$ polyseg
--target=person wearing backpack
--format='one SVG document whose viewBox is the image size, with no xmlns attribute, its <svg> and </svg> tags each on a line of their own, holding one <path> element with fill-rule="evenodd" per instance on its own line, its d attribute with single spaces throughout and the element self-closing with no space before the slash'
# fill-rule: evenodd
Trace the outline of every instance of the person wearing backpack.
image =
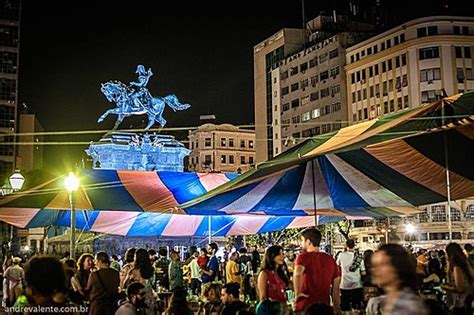
<svg viewBox="0 0 474 315">
<path fill-rule="evenodd" d="M 90 274 L 88 281 L 86 290 L 89 294 L 90 307 L 89 312 L 90 315 L 114 315 L 118 307 L 118 301 L 120 297 L 119 292 L 120 281 L 119 272 L 109 267 L 110 265 L 110 260 L 108 254 L 104 252 L 98 252 L 95 258 L 98 270 Z"/>
<path fill-rule="evenodd" d="M 363 289 L 362 276 L 365 275 L 365 267 L 363 258 L 359 251 L 355 249 L 355 244 L 354 240 L 350 239 L 346 241 L 346 251 L 341 253 L 338 257 L 336 263 L 341 269 L 341 282 L 340 286 L 341 296 L 341 312 L 348 312 L 352 310 L 359 310 L 363 308 Z"/>
</svg>

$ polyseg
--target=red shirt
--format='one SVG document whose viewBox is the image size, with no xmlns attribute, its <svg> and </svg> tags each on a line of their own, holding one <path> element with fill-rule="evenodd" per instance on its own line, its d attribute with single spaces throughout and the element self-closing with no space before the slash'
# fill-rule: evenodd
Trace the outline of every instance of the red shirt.
<svg viewBox="0 0 474 315">
<path fill-rule="evenodd" d="M 286 288 L 286 284 L 281 278 L 278 274 L 277 272 L 273 271 L 266 270 L 263 272 L 266 272 L 267 276 L 267 298 L 273 301 L 277 301 L 281 303 L 285 303 L 286 305 L 287 300 L 285 292 Z"/>
<path fill-rule="evenodd" d="M 208 261 L 208 257 L 206 256 L 198 256 L 197 261 L 197 262 L 200 267 L 205 269 L 207 265 Z"/>
<path fill-rule="evenodd" d="M 330 289 L 334 279 L 340 277 L 340 271 L 334 259 L 328 254 L 321 252 L 303 252 L 297 257 L 295 265 L 302 265 L 305 269 L 303 276 L 303 281 L 301 293 L 308 295 L 310 297 L 300 297 L 296 303 L 296 312 L 304 311 L 310 304 L 319 303 L 330 305 Z"/>
</svg>

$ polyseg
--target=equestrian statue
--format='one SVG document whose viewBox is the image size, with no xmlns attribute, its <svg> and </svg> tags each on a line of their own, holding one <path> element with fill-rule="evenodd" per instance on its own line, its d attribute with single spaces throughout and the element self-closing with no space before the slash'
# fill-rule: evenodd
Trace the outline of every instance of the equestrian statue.
<svg viewBox="0 0 474 315">
<path fill-rule="evenodd" d="M 118 115 L 114 128 L 115 130 L 125 117 L 133 115 L 137 115 L 148 114 L 148 124 L 144 130 L 148 130 L 156 122 L 162 127 L 166 125 L 166 120 L 162 116 L 166 104 L 175 111 L 188 109 L 191 105 L 187 104 L 181 104 L 176 96 L 172 94 L 162 97 L 153 97 L 146 87 L 150 78 L 153 74 L 151 70 L 145 71 L 144 65 L 138 65 L 136 72 L 138 75 L 138 82 L 130 82 L 129 86 L 119 81 L 114 80 L 101 84 L 101 91 L 109 101 L 115 103 L 116 107 L 108 110 L 98 118 L 98 123 L 102 122 L 109 114 L 114 114 Z"/>
</svg>

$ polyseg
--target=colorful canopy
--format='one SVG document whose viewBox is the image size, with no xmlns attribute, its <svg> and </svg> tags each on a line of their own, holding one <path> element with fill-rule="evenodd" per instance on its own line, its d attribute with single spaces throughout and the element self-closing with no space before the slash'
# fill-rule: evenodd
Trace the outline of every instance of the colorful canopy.
<svg viewBox="0 0 474 315">
<path fill-rule="evenodd" d="M 378 217 L 413 213 L 415 206 L 445 201 L 447 196 L 445 152 L 448 156 L 452 200 L 474 196 L 474 169 L 471 164 L 474 154 L 474 93 L 453 96 L 410 110 L 402 111 L 390 116 L 367 121 L 327 134 L 313 137 L 273 159 L 263 163 L 233 180 L 190 202 L 180 205 L 188 214 L 240 214 L 299 215 L 310 213 L 317 209 L 318 214 L 340 214 Z"/>
<path fill-rule="evenodd" d="M 240 216 L 207 216 L 154 213 L 111 211 L 81 211 L 76 212 L 76 227 L 82 230 L 122 236 L 165 236 L 170 237 L 193 236 L 209 236 L 209 219 L 211 219 L 211 236 L 247 235 L 264 233 L 289 228 L 309 227 L 314 225 L 314 218 L 309 216 L 302 217 Z M 0 208 L 0 220 L 22 228 L 45 227 L 53 224 L 70 227 L 70 211 L 62 210 L 28 209 L 19 209 L 13 210 L 5 208 Z"/>
<path fill-rule="evenodd" d="M 75 208 L 81 210 L 117 211 L 183 213 L 175 208 L 180 204 L 191 200 L 237 177 L 237 174 L 206 173 L 174 172 L 95 170 L 83 170 L 78 175 L 81 184 L 75 199 Z M 64 186 L 64 175 L 46 181 L 29 189 L 9 196 L 0 200 L 0 208 L 10 208 L 14 214 L 14 209 L 26 208 L 64 210 L 70 208 L 68 193 Z"/>
</svg>

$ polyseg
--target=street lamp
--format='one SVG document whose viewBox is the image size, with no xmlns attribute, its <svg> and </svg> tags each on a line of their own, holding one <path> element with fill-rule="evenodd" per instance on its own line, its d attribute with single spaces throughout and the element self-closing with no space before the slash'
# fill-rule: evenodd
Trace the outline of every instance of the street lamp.
<svg viewBox="0 0 474 315">
<path fill-rule="evenodd" d="M 68 192 L 71 211 L 71 224 L 70 222 L 71 227 L 70 250 L 70 258 L 73 259 L 75 258 L 75 236 L 76 220 L 76 216 L 74 204 L 74 192 L 78 191 L 79 185 L 79 181 L 73 172 L 70 172 L 68 176 L 65 180 L 65 186 Z"/>
<path fill-rule="evenodd" d="M 13 191 L 17 191 L 21 189 L 25 181 L 25 179 L 23 175 L 21 174 L 19 170 L 16 170 L 9 178 L 9 180 L 11 187 Z"/>
<path fill-rule="evenodd" d="M 405 226 L 405 230 L 407 234 L 408 233 L 410 237 L 410 245 L 412 242 L 412 236 L 416 231 L 416 229 L 414 225 L 410 223 Z"/>
</svg>

